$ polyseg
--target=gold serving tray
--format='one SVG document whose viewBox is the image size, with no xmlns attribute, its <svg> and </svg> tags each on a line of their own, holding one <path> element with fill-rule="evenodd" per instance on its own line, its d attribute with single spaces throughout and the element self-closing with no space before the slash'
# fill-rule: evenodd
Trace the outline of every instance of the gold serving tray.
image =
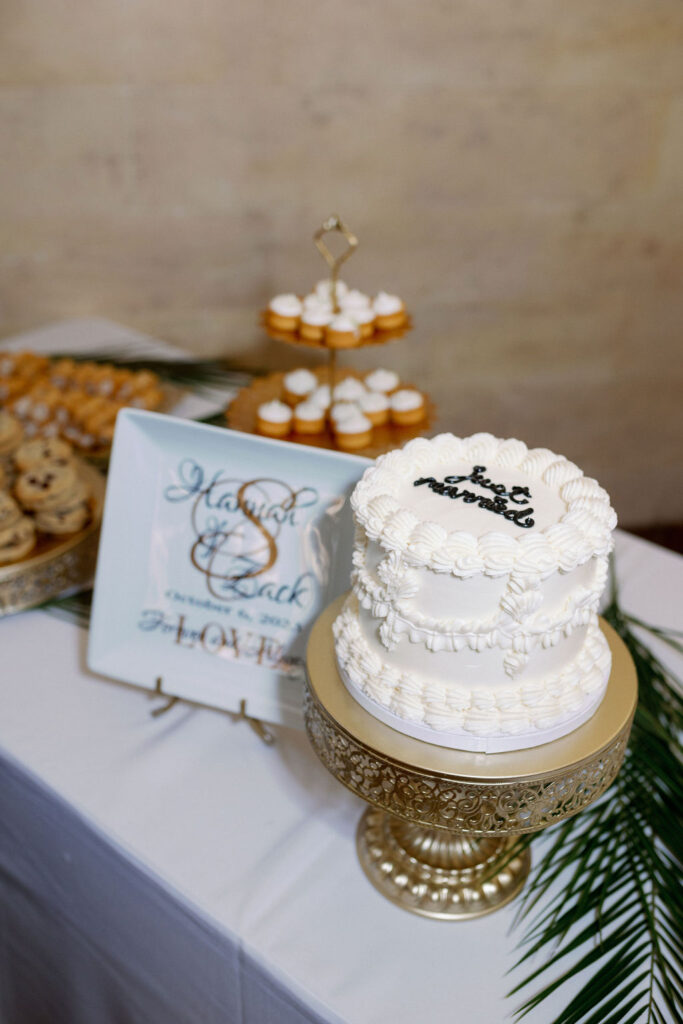
<svg viewBox="0 0 683 1024">
<path fill-rule="evenodd" d="M 297 331 L 286 331 L 273 328 L 268 324 L 267 311 L 263 310 L 260 315 L 260 324 L 270 338 L 297 346 L 311 348 L 320 351 L 350 352 L 371 345 L 381 345 L 401 338 L 413 329 L 413 322 L 411 316 L 407 314 L 404 322 L 401 326 L 391 330 L 376 330 L 368 337 L 359 339 L 353 346 L 333 349 L 322 340 L 314 340 L 301 337 Z"/>
<path fill-rule="evenodd" d="M 228 427 L 243 432 L 256 434 L 257 409 L 261 404 L 282 397 L 285 372 L 277 372 L 258 379 L 239 391 L 226 411 Z M 428 396 L 422 392 L 425 398 L 426 412 L 424 419 L 416 425 L 403 427 L 390 424 L 373 427 L 372 443 L 367 447 L 353 452 L 372 459 L 403 444 L 415 437 L 428 435 L 435 416 L 435 408 Z M 327 426 L 322 433 L 311 435 L 301 435 L 292 430 L 284 439 L 293 443 L 340 451 L 333 434 Z M 362 374 L 345 369 L 337 371 L 334 378 L 337 384 L 347 377 L 362 379 Z M 329 370 L 325 366 L 312 370 L 321 385 L 329 381 Z M 409 388 L 413 385 L 401 383 L 402 387 Z"/>
<path fill-rule="evenodd" d="M 77 533 L 61 537 L 39 534 L 36 546 L 27 557 L 17 562 L 0 567 L 0 617 L 31 608 L 53 598 L 73 593 L 90 585 L 94 576 L 106 483 L 104 477 L 95 467 L 82 462 L 78 470 L 91 487 L 92 518 L 86 527 Z"/>
</svg>

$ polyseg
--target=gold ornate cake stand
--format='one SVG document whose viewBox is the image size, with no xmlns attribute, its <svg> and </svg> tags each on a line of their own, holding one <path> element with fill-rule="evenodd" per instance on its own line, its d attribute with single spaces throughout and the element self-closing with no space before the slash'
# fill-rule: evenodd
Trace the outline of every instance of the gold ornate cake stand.
<svg viewBox="0 0 683 1024">
<path fill-rule="evenodd" d="M 37 544 L 30 555 L 18 562 L 0 567 L 0 617 L 37 606 L 55 597 L 70 594 L 91 585 L 95 569 L 106 483 L 104 478 L 95 467 L 81 462 L 78 470 L 91 487 L 91 520 L 82 530 L 64 537 L 39 535 Z"/>
<path fill-rule="evenodd" d="M 376 720 L 349 694 L 337 670 L 331 626 L 342 605 L 343 597 L 328 607 L 317 620 L 310 635 L 307 657 L 308 683 L 305 699 L 305 725 L 314 750 L 327 769 L 350 790 L 371 805 L 358 823 L 357 848 L 360 862 L 371 883 L 388 899 L 413 913 L 440 919 L 465 919 L 492 912 L 510 901 L 522 889 L 530 868 L 529 849 L 515 849 L 520 834 L 536 832 L 577 813 L 598 798 L 616 777 L 624 756 L 637 701 L 636 669 L 625 645 L 607 623 L 600 621 L 612 654 L 612 668 L 605 697 L 593 717 L 569 735 L 535 748 L 498 754 L 480 754 L 444 748 L 406 736 Z"/>
</svg>

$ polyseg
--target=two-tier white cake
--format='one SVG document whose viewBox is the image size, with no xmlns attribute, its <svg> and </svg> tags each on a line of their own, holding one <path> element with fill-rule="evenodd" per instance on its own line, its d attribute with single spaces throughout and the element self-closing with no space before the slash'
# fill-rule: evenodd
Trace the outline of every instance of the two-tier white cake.
<svg viewBox="0 0 683 1024">
<path fill-rule="evenodd" d="M 334 625 L 336 655 L 342 676 L 354 697 L 372 714 L 399 730 L 432 743 L 467 750 L 493 752 L 540 745 L 573 730 L 595 712 L 604 694 L 610 669 L 610 652 L 598 625 L 597 608 L 605 583 L 616 517 L 606 492 L 568 460 L 545 449 L 529 449 L 520 441 L 479 434 L 463 439 L 445 433 L 430 440 L 419 438 L 377 460 L 363 475 L 351 498 L 356 527 L 351 593 Z"/>
</svg>

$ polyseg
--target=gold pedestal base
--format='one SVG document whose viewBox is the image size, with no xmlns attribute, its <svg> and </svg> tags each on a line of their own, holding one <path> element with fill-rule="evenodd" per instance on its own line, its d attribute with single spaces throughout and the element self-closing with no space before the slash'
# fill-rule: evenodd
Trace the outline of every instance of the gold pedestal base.
<svg viewBox="0 0 683 1024">
<path fill-rule="evenodd" d="M 523 886 L 531 864 L 528 850 L 511 851 L 520 834 L 535 832 L 572 816 L 601 796 L 617 775 L 623 759 L 637 700 L 636 669 L 624 643 L 606 623 L 600 622 L 612 655 L 612 669 L 604 698 L 594 715 L 574 732 L 546 744 L 524 750 L 489 755 L 445 748 L 404 735 L 374 718 L 351 696 L 340 677 L 334 652 L 332 624 L 343 603 L 343 596 L 322 612 L 311 632 L 307 653 L 308 683 L 304 704 L 306 729 L 316 755 L 341 783 L 372 806 L 360 821 L 357 850 L 365 874 L 381 893 L 406 910 L 429 917 L 448 919 L 472 918 L 504 906 Z"/>
<path fill-rule="evenodd" d="M 531 865 L 529 849 L 522 849 L 516 856 L 509 853 L 519 840 L 505 837 L 476 837 L 428 828 L 404 821 L 374 808 L 368 808 L 360 820 L 357 833 L 357 850 L 361 865 L 370 882 L 390 901 L 416 914 L 438 919 L 453 920 L 482 916 L 503 906 L 515 897 L 524 885 Z"/>
</svg>

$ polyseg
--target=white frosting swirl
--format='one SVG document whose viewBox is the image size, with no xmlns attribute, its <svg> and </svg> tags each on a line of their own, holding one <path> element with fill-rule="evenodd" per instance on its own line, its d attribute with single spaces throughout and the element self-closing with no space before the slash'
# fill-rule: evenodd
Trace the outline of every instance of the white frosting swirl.
<svg viewBox="0 0 683 1024">
<path fill-rule="evenodd" d="M 276 423 L 287 423 L 291 421 L 292 417 L 292 409 L 287 405 L 277 400 L 272 400 L 259 406 L 257 412 L 258 417 L 264 421 Z"/>
<path fill-rule="evenodd" d="M 396 389 L 401 381 L 398 374 L 391 370 L 379 368 L 365 376 L 365 384 L 369 390 L 387 393 Z"/>
<path fill-rule="evenodd" d="M 317 385 L 317 379 L 314 374 L 305 368 L 301 368 L 287 373 L 284 377 L 283 383 L 286 390 L 295 395 L 306 396 L 315 389 Z"/>
<path fill-rule="evenodd" d="M 374 299 L 373 305 L 375 313 L 380 316 L 385 316 L 394 314 L 400 312 L 403 308 L 403 301 L 397 296 L 389 294 L 381 290 Z"/>
<path fill-rule="evenodd" d="M 286 294 L 278 295 L 272 298 L 269 304 L 269 309 L 278 315 L 289 317 L 299 317 L 302 310 L 302 302 L 296 295 L 288 293 Z"/>
<path fill-rule="evenodd" d="M 422 395 L 419 391 L 411 389 L 402 389 L 393 393 L 390 397 L 391 409 L 398 411 L 408 411 L 420 408 L 425 403 Z"/>
</svg>

